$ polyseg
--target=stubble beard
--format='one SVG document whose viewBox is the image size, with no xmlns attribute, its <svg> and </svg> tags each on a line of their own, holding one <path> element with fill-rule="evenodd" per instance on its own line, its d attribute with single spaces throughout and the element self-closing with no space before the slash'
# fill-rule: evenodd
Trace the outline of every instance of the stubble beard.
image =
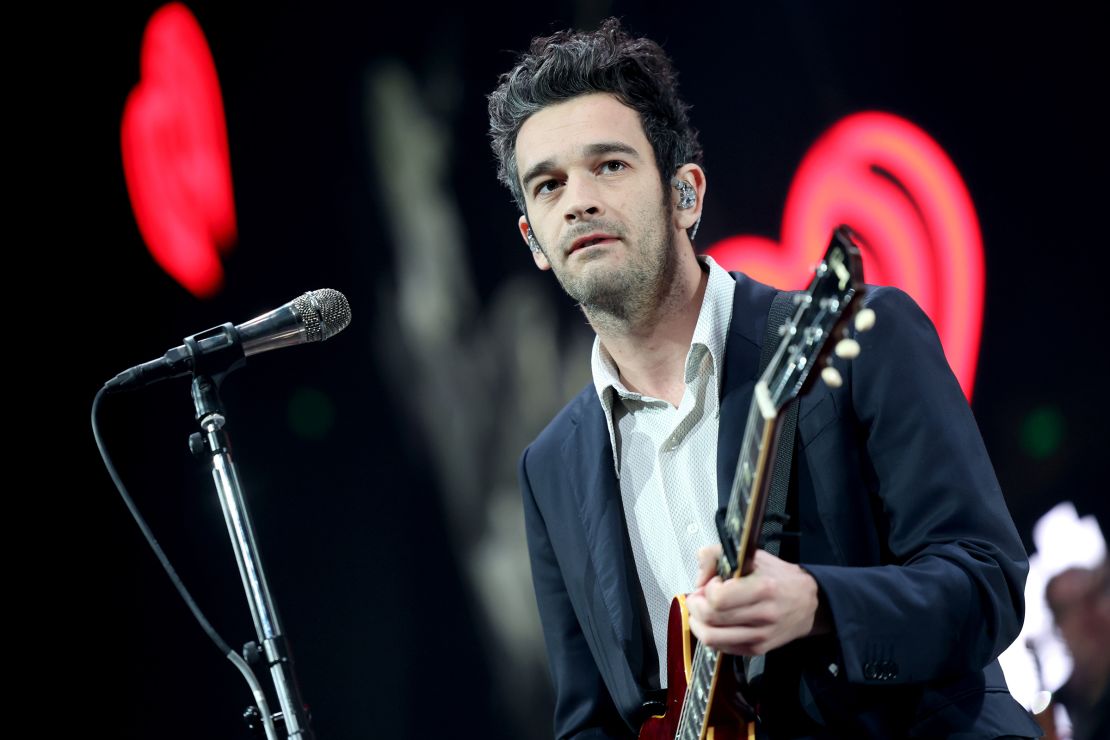
<svg viewBox="0 0 1110 740">
<path fill-rule="evenodd" d="M 565 292 L 577 302 L 593 326 L 604 331 L 627 333 L 652 323 L 655 316 L 667 307 L 674 278 L 678 271 L 678 261 L 674 235 L 666 226 L 665 213 L 661 212 L 650 230 L 642 235 L 639 245 L 625 244 L 626 249 L 637 249 L 622 266 L 608 269 L 587 270 L 576 276 L 556 275 Z M 614 231 L 610 228 L 598 223 L 599 230 Z M 599 254 L 595 259 L 604 259 L 605 254 Z"/>
</svg>

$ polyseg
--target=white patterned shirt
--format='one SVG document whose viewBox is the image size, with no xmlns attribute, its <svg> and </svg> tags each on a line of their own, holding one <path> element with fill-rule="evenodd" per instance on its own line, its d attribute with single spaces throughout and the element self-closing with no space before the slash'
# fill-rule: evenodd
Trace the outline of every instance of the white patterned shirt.
<svg viewBox="0 0 1110 740">
<path fill-rule="evenodd" d="M 685 365 L 683 397 L 677 409 L 668 402 L 628 390 L 621 381 L 618 368 L 599 338 L 595 340 L 591 359 L 594 384 L 605 414 L 634 558 L 650 617 L 652 631 L 659 657 L 660 687 L 666 687 L 666 649 L 669 606 L 675 595 L 692 591 L 698 572 L 696 553 L 701 547 L 719 542 L 715 522 L 717 503 L 716 468 L 720 390 L 726 340 L 736 283 L 730 275 L 706 255 L 699 257 L 710 273 Z"/>
</svg>

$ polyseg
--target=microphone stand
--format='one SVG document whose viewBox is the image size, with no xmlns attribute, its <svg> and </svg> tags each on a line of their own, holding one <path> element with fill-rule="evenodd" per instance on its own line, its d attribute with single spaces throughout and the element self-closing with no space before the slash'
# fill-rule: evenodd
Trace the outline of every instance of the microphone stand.
<svg viewBox="0 0 1110 740">
<path fill-rule="evenodd" d="M 282 711 L 272 719 L 283 722 L 286 735 L 290 740 L 313 740 L 314 736 L 309 724 L 309 718 L 294 675 L 291 656 L 264 572 L 236 468 L 231 456 L 229 439 L 225 430 L 226 417 L 219 394 L 218 384 L 230 369 L 210 375 L 200 372 L 194 374 L 191 392 L 201 432 L 190 435 L 190 449 L 199 456 L 211 456 L 212 473 L 258 637 L 258 646 L 248 645 L 243 652 L 249 657 L 265 658 Z M 252 706 L 244 716 L 258 717 Z M 266 730 L 270 736 L 273 723 L 265 722 Z M 233 362 L 231 370 L 240 363 Z"/>
</svg>

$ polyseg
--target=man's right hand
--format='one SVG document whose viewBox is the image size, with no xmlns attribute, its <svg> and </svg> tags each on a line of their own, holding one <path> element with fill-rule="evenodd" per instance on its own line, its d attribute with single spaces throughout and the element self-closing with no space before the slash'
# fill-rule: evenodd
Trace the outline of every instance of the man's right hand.
<svg viewBox="0 0 1110 740">
<path fill-rule="evenodd" d="M 746 655 L 760 655 L 800 637 L 828 632 L 831 626 L 820 609 L 819 590 L 813 577 L 803 569 L 761 550 L 755 553 L 753 572 L 746 577 L 724 581 L 717 576 L 716 565 L 722 551 L 719 544 L 699 551 L 699 573 L 696 590 L 686 598 L 691 630 L 701 643 L 729 654 Z"/>
</svg>

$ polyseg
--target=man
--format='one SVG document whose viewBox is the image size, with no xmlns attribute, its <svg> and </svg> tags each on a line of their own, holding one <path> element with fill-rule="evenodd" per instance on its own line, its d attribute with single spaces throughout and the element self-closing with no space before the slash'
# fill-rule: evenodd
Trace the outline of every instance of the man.
<svg viewBox="0 0 1110 740">
<path fill-rule="evenodd" d="M 1093 740 L 1110 737 L 1110 563 L 1104 560 L 1097 568 L 1069 568 L 1050 579 L 1046 586 L 1045 595 L 1055 623 L 1073 660 L 1073 669 L 1067 682 L 1056 692 L 1054 699 L 1064 705 L 1071 719 L 1074 740 Z"/>
<path fill-rule="evenodd" d="M 1020 630 L 1026 561 L 965 399 L 947 366 L 932 326 L 907 296 L 893 289 L 872 289 L 869 304 L 879 316 L 877 329 L 860 338 L 864 354 L 844 371 L 843 387 L 815 391 L 802 400 L 787 513 L 796 538 L 785 539 L 780 558 L 759 551 L 753 575 L 734 581 L 710 580 L 715 511 L 727 500 L 774 290 L 696 256 L 692 243 L 708 191 L 700 151 L 668 59 L 653 41 L 628 37 L 612 19 L 594 33 L 562 33 L 536 40 L 489 98 L 491 134 L 501 176 L 520 208 L 519 230 L 539 269 L 551 270 L 597 332 L 592 358 L 593 382 L 563 409 L 523 454 L 520 472 L 533 577 L 556 692 L 555 733 L 558 737 L 634 737 L 646 695 L 664 685 L 667 606 L 672 595 L 697 589 L 688 601 L 694 635 L 729 654 L 768 656 L 758 695 L 762 734 L 772 737 L 966 737 L 1037 736 L 1036 725 L 1010 696 L 995 658 Z"/>
</svg>

